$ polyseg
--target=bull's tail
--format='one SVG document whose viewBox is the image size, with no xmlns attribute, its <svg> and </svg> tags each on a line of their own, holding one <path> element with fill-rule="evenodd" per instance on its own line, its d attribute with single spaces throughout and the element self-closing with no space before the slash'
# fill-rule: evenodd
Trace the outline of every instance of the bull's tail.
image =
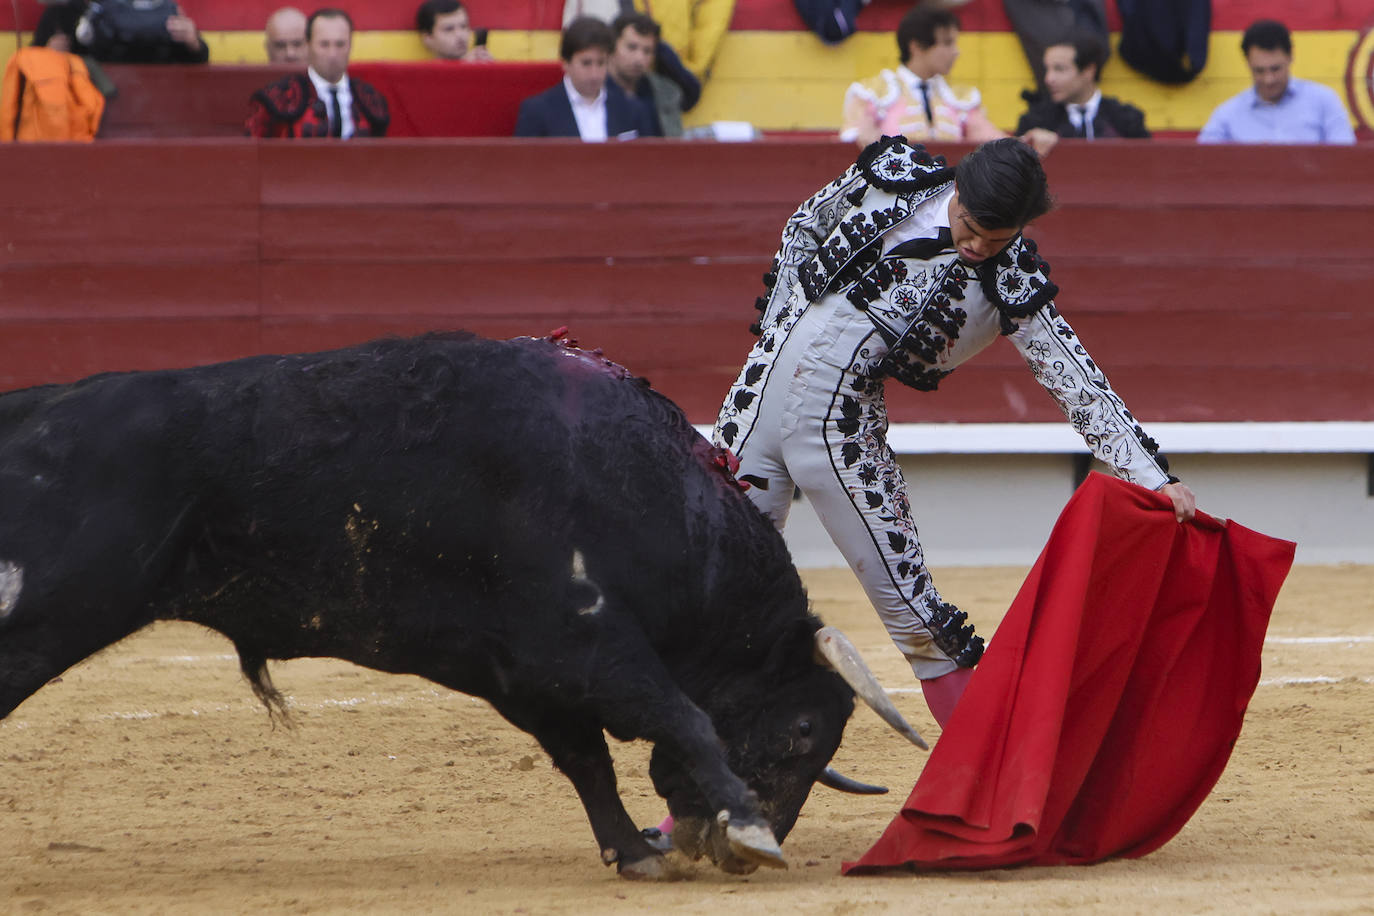
<svg viewBox="0 0 1374 916">
<path fill-rule="evenodd" d="M 239 655 L 241 670 L 251 687 L 256 697 L 262 702 L 268 713 L 274 727 L 279 723 L 284 727 L 289 729 L 294 727 L 294 722 L 290 715 L 285 699 L 272 682 L 268 671 L 266 657 L 258 653 L 246 651 L 243 647 L 235 645 Z"/>
</svg>

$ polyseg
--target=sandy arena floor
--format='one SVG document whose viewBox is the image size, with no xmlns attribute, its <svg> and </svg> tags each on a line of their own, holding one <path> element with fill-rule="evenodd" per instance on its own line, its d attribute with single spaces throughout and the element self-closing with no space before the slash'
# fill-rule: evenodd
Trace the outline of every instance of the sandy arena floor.
<svg viewBox="0 0 1374 916">
<path fill-rule="evenodd" d="M 481 702 L 414 679 L 383 675 L 331 661 L 303 660 L 273 666 L 276 684 L 294 699 L 296 730 L 274 729 L 242 680 L 227 640 L 190 625 L 157 625 L 72 669 L 0 724 L 0 913 L 366 912 L 543 913 L 743 912 L 840 914 L 881 912 L 1042 913 L 1374 913 L 1374 567 L 1296 568 L 1281 596 L 1266 645 L 1264 671 L 1236 752 L 1213 794 L 1177 839 L 1147 858 L 1080 868 L 1029 868 L 966 874 L 841 878 L 837 867 L 876 840 L 908 792 L 925 760 L 863 709 L 853 719 L 835 763 L 851 776 L 892 786 L 888 797 L 847 797 L 818 786 L 784 848 L 791 868 L 736 879 L 699 862 L 684 882 L 653 886 L 622 881 L 602 865 L 574 792 L 530 738 L 507 725 Z M 930 738 L 937 732 L 907 670 L 846 569 L 805 574 L 818 612 L 851 634 L 908 715 Z M 1024 576 L 1024 569 L 953 569 L 940 572 L 942 589 L 969 610 L 985 634 Z M 622 792 L 633 817 L 650 825 L 664 813 L 646 777 L 647 751 L 638 744 L 615 747 Z"/>
</svg>

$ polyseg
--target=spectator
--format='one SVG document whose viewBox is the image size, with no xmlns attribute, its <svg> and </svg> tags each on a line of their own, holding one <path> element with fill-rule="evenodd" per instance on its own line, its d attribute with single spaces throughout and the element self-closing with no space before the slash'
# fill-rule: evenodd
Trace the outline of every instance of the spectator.
<svg viewBox="0 0 1374 916">
<path fill-rule="evenodd" d="M 339 9 L 323 8 L 311 13 L 306 26 L 308 68 L 306 74 L 291 74 L 254 93 L 251 97 L 247 131 L 253 137 L 311 138 L 331 137 L 345 139 L 355 137 L 384 136 L 389 122 L 389 113 L 386 99 L 367 83 L 347 76 L 353 26 L 347 13 Z"/>
<path fill-rule="evenodd" d="M 265 46 L 270 63 L 298 65 L 306 62 L 307 56 L 306 26 L 307 22 L 305 14 L 295 7 L 283 7 L 274 12 L 268 19 L 265 28 Z"/>
<path fill-rule="evenodd" d="M 168 0 L 153 6 L 135 6 L 128 0 L 106 0 L 92 9 L 89 0 L 70 0 L 64 4 L 46 7 L 34 31 L 33 44 L 110 63 L 206 63 L 209 58 L 209 50 L 192 19 L 184 15 L 180 6 Z"/>
<path fill-rule="evenodd" d="M 595 16 L 609 22 L 628 7 L 652 17 L 660 26 L 660 44 L 667 44 L 676 50 L 687 70 L 700 82 L 705 82 L 734 11 L 735 0 L 632 0 L 565 0 L 564 21 L 565 26 L 575 18 L 584 15 Z M 684 110 L 690 109 L 692 104 L 686 104 Z"/>
<path fill-rule="evenodd" d="M 416 11 L 416 28 L 425 47 L 438 59 L 459 61 L 489 61 L 493 59 L 484 43 L 474 43 L 474 34 L 466 8 L 457 0 L 425 0 Z"/>
<path fill-rule="evenodd" d="M 1045 89 L 1044 50 L 1064 36 L 1082 31 L 1096 32 L 1105 45 L 1109 40 L 1105 0 L 1003 0 L 1004 10 L 1021 44 L 1033 73 L 1038 91 Z"/>
<path fill-rule="evenodd" d="M 657 23 L 643 13 L 627 12 L 618 17 L 611 26 L 617 40 L 608 62 L 608 77 L 627 95 L 643 104 L 651 125 L 651 136 L 682 137 L 683 92 L 676 82 L 653 71 L 652 66 L 656 58 L 659 30 Z"/>
<path fill-rule="evenodd" d="M 565 76 L 560 84 L 521 102 L 514 136 L 527 137 L 579 137 L 585 141 L 603 141 L 609 139 L 630 139 L 649 134 L 652 129 L 645 106 L 625 94 L 614 81 L 607 78 L 607 63 L 615 42 L 611 27 L 595 17 L 586 16 L 573 20 L 562 32 L 560 51 Z"/>
<path fill-rule="evenodd" d="M 1198 141 L 1205 143 L 1354 143 L 1354 134 L 1348 114 L 1338 95 L 1326 86 L 1291 76 L 1292 48 L 1289 30 L 1282 23 L 1272 20 L 1258 20 L 1245 31 L 1241 45 L 1253 78 L 1253 86 L 1218 106 L 1198 135 Z"/>
<path fill-rule="evenodd" d="M 978 89 L 955 90 L 944 80 L 958 58 L 959 21 L 951 11 L 919 3 L 901 19 L 896 34 L 901 64 L 895 71 L 883 70 L 878 76 L 851 85 L 845 94 L 841 138 L 865 146 L 884 135 L 903 135 L 911 139 L 982 142 L 1007 136 L 987 119 Z"/>
<path fill-rule="evenodd" d="M 1017 133 L 1031 139 L 1030 131 L 1046 130 L 1060 137 L 1094 140 L 1104 138 L 1150 138 L 1142 113 L 1138 108 L 1111 97 L 1104 97 L 1100 90 L 1101 70 L 1107 59 L 1108 50 L 1104 41 L 1093 32 L 1082 31 L 1046 47 L 1044 53 L 1045 92 L 1041 93 L 1022 93 L 1030 104 L 1018 123 Z"/>
</svg>

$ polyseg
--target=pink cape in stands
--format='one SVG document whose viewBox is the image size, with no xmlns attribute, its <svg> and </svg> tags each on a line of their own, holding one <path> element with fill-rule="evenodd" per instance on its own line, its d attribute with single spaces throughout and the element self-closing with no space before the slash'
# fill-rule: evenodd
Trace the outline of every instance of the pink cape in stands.
<svg viewBox="0 0 1374 916">
<path fill-rule="evenodd" d="M 1245 709 L 1259 679 L 1261 649 L 1273 603 L 1292 563 L 1295 545 L 1199 513 L 1196 523 L 1178 525 L 1167 496 L 1093 473 L 1073 496 L 993 639 L 904 807 L 874 846 L 857 862 L 844 864 L 846 875 L 890 868 L 975 869 L 1024 864 L 1085 864 L 1111 857 L 1140 857 L 1160 847 L 1182 828 L 1220 777 L 1240 731 Z"/>
</svg>

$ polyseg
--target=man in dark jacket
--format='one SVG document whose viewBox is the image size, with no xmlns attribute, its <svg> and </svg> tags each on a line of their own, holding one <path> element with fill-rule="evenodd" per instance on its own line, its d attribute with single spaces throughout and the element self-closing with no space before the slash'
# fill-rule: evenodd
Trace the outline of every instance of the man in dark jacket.
<svg viewBox="0 0 1374 916">
<path fill-rule="evenodd" d="M 649 110 L 636 99 L 627 96 L 614 81 L 607 79 L 607 63 L 616 41 L 610 26 L 595 17 L 585 16 L 573 20 L 562 32 L 560 51 L 565 77 L 560 83 L 521 102 L 514 135 L 520 137 L 579 137 L 585 141 L 604 141 L 610 139 L 630 139 L 653 134 Z"/>
<path fill-rule="evenodd" d="M 1050 131 L 1061 137 L 1093 140 L 1105 138 L 1150 138 L 1143 113 L 1132 105 L 1101 94 L 1099 83 L 1108 52 L 1105 42 L 1095 33 L 1084 31 L 1046 47 L 1044 54 L 1046 90 L 1042 93 L 1022 93 L 1029 103 L 1029 109 L 1021 116 L 1016 132 L 1019 136 L 1036 130 Z"/>
<path fill-rule="evenodd" d="M 207 63 L 209 51 L 194 21 L 183 13 L 177 4 L 171 3 L 141 5 L 106 3 L 93 8 L 88 0 L 70 0 L 59 5 L 50 5 L 44 11 L 35 29 L 32 44 L 68 53 L 91 57 L 106 63 Z"/>
</svg>

